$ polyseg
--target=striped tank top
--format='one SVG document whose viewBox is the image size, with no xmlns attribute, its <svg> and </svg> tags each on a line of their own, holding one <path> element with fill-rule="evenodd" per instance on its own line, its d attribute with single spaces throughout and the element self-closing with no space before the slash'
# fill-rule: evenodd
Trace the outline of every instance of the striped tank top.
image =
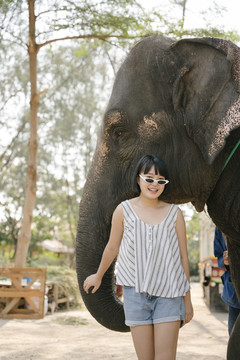
<svg viewBox="0 0 240 360">
<path fill-rule="evenodd" d="M 124 231 L 119 253 L 116 276 L 116 281 L 118 285 L 135 287 L 136 292 L 140 293 L 144 292 L 150 295 L 171 298 L 182 296 L 190 289 L 190 285 L 186 277 L 181 261 L 177 235 L 175 229 L 178 207 L 177 205 L 172 204 L 165 219 L 160 223 L 156 225 L 147 224 L 138 217 L 130 202 L 127 200 L 121 203 L 124 211 Z"/>
</svg>

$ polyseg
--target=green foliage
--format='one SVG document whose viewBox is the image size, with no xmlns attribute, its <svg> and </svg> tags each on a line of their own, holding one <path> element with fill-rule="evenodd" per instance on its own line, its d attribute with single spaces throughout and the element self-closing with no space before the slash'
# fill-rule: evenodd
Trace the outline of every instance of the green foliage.
<svg viewBox="0 0 240 360">
<path fill-rule="evenodd" d="M 54 237 L 73 247 L 74 243 L 77 223 L 78 209 L 82 188 L 94 149 L 96 141 L 97 131 L 110 90 L 109 82 L 109 67 L 103 57 L 104 51 L 99 51 L 95 47 L 84 45 L 84 52 L 76 43 L 71 46 L 61 47 L 46 51 L 44 55 L 45 66 L 41 67 L 39 73 L 41 87 L 47 86 L 49 90 L 42 98 L 39 109 L 39 144 L 38 193 L 36 207 L 34 213 L 32 236 L 29 252 L 30 259 L 35 251 L 39 251 L 39 260 L 46 254 L 38 248 L 37 243 L 47 238 L 51 239 Z M 26 163 L 26 147 L 27 139 L 24 129 L 9 150 L 9 155 L 14 155 L 4 167 L 0 177 L 1 188 L 4 189 L 2 208 L 6 208 L 11 203 L 11 215 L 19 223 L 24 196 Z M 54 264 L 64 261 L 63 256 L 58 257 L 47 254 L 47 261 Z M 6 229 L 5 221 L 0 225 Z M 51 69 L 49 69 L 48 63 L 51 63 Z M 57 229 L 53 232 L 53 227 Z"/>
<path fill-rule="evenodd" d="M 66 255 L 67 254 L 59 254 L 39 248 L 38 246 L 37 252 L 31 251 L 32 249 L 35 245 L 31 242 L 28 256 L 27 261 L 27 266 L 30 267 L 37 267 L 58 266 L 66 266 L 70 268 L 70 261 Z"/>
<path fill-rule="evenodd" d="M 59 291 L 65 293 L 69 294 L 70 298 L 72 299 L 71 303 L 73 307 L 78 307 L 82 306 L 82 300 L 79 291 L 78 283 L 77 278 L 76 271 L 73 270 L 66 267 L 53 266 L 51 267 L 47 267 L 47 281 L 55 284 L 58 285 Z"/>
<path fill-rule="evenodd" d="M 17 0 L 19 1 L 11 0 L 0 0 L 0 6 L 1 12 L 6 14 L 11 8 L 11 6 L 13 7 L 20 6 L 23 1 L 24 0 Z"/>
<path fill-rule="evenodd" d="M 79 34 L 96 34 L 99 38 L 102 35 L 113 35 L 127 38 L 133 36 L 135 37 L 137 33 L 145 31 L 145 25 L 150 21 L 146 17 L 142 8 L 137 3 L 135 0 L 119 0 L 115 1 L 103 0 L 74 1 L 66 0 L 59 5 L 55 5 L 55 17 L 51 18 L 51 22 L 48 22 L 48 27 L 55 31 L 66 30 L 71 23 L 71 29 L 75 31 Z"/>
<path fill-rule="evenodd" d="M 17 240 L 18 229 L 17 224 L 17 220 L 13 218 L 10 214 L 10 212 L 6 207 L 6 217 L 4 222 L 3 220 L 0 224 L 0 244 L 6 244 L 15 245 Z"/>
<path fill-rule="evenodd" d="M 88 325 L 88 321 L 85 319 L 77 317 L 71 316 L 60 316 L 62 317 L 57 317 L 54 321 L 61 325 L 68 325 L 77 326 Z"/>
<path fill-rule="evenodd" d="M 172 38 L 176 40 L 179 40 L 183 38 L 194 37 L 215 37 L 222 38 L 236 42 L 240 42 L 240 34 L 233 30 L 227 30 L 222 26 L 212 26 L 212 20 L 217 18 L 221 19 L 226 9 L 215 2 L 210 3 L 209 8 L 198 15 L 204 20 L 206 25 L 201 28 L 190 28 L 186 26 L 188 16 L 187 7 L 187 0 L 168 0 L 165 7 L 159 6 L 157 10 L 151 12 L 155 22 L 155 31 L 161 34 Z M 169 14 L 179 14 L 174 16 Z"/>
<path fill-rule="evenodd" d="M 10 209 L 9 204 L 6 204 L 4 208 L 4 216 L 2 217 L 2 221 L 0 221 L 0 267 L 8 266 L 12 260 L 15 254 L 17 241 L 17 237 L 19 229 L 19 223 L 18 219 L 13 216 Z"/>
<path fill-rule="evenodd" d="M 186 225 L 187 238 L 188 254 L 189 258 L 190 270 L 190 274 L 191 278 L 193 276 L 197 277 L 199 275 L 198 272 L 198 264 L 200 260 L 200 247 L 199 243 L 200 235 L 200 214 L 194 211 L 192 218 L 186 222 L 187 226 Z"/>
<path fill-rule="evenodd" d="M 200 235 L 200 213 L 197 213 L 191 203 L 189 203 L 187 204 L 180 205 L 180 207 L 183 213 L 185 219 L 186 225 L 187 244 L 188 254 L 190 269 L 190 274 L 191 278 L 199 279 L 198 266 L 198 264 L 200 260 L 200 241 L 199 243 Z"/>
</svg>

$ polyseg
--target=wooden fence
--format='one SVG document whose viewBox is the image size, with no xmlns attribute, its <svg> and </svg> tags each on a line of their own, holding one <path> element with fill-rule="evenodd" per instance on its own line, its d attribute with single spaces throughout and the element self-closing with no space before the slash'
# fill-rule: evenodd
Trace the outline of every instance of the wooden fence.
<svg viewBox="0 0 240 360">
<path fill-rule="evenodd" d="M 38 268 L 0 268 L 0 318 L 9 319 L 13 318 L 24 319 L 39 319 L 44 317 L 44 302 L 46 278 L 46 269 Z"/>
</svg>

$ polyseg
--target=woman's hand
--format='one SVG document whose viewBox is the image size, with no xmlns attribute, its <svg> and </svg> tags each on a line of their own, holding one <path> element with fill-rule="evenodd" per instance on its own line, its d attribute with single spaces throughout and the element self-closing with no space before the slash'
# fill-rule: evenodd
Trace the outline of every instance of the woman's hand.
<svg viewBox="0 0 240 360">
<path fill-rule="evenodd" d="M 186 324 L 190 322 L 192 320 L 194 313 L 192 304 L 190 296 L 190 292 L 185 295 L 187 296 L 184 296 L 185 312 L 185 322 Z"/>
<path fill-rule="evenodd" d="M 228 251 L 224 251 L 223 253 L 224 265 L 225 265 L 229 266 Z"/>
<path fill-rule="evenodd" d="M 93 286 L 92 293 L 93 294 L 97 291 L 101 284 L 102 279 L 96 274 L 93 274 L 89 276 L 85 279 L 83 286 L 84 291 L 88 294 L 89 289 Z"/>
</svg>

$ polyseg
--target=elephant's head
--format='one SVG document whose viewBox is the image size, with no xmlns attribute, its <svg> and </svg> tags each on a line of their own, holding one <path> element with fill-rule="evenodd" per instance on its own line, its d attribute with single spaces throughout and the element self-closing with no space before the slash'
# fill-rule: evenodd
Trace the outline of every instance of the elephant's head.
<svg viewBox="0 0 240 360">
<path fill-rule="evenodd" d="M 134 196 L 131 185 L 132 172 L 139 158 L 146 154 L 155 154 L 167 163 L 169 171 L 169 190 L 163 199 L 170 203 L 181 203 L 192 202 L 198 211 L 202 210 L 218 179 L 227 156 L 223 149 L 230 145 L 229 134 L 240 126 L 239 105 L 240 53 L 238 48 L 230 42 L 214 38 L 188 39 L 177 42 L 158 36 L 152 36 L 142 40 L 133 48 L 118 72 L 110 100 L 100 130 L 96 150 L 86 182 L 80 208 L 80 215 L 77 238 L 77 270 L 80 288 L 85 304 L 94 317 L 103 325 L 113 330 L 124 331 L 128 330 L 124 323 L 124 316 L 121 302 L 115 297 L 114 284 L 114 264 L 108 271 L 99 290 L 93 295 L 86 295 L 81 287 L 86 276 L 97 271 L 103 250 L 108 240 L 113 209 L 123 200 Z"/>
</svg>

